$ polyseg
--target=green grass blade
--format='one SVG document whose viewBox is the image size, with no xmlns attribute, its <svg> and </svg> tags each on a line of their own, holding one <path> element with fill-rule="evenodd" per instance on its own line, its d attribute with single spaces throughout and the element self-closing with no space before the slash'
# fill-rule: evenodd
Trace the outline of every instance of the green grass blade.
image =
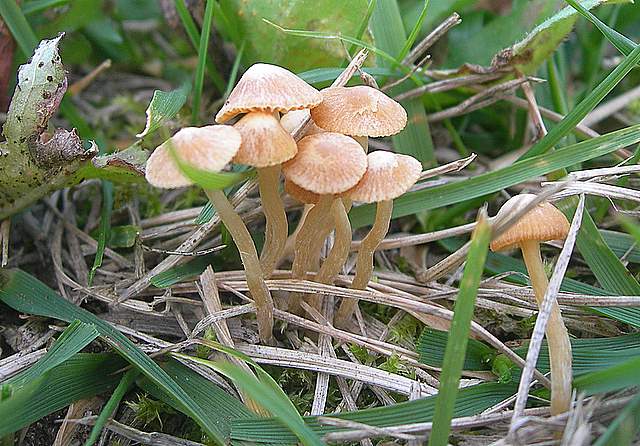
<svg viewBox="0 0 640 446">
<path fill-rule="evenodd" d="M 640 357 L 635 357 L 612 367 L 594 372 L 578 377 L 574 381 L 574 386 L 578 391 L 582 391 L 589 395 L 597 393 L 613 391 L 640 385 L 640 374 L 637 373 L 640 366 Z"/>
<path fill-rule="evenodd" d="M 134 383 L 136 378 L 139 374 L 138 369 L 130 369 L 122 378 L 109 399 L 102 409 L 99 416 L 98 416 L 88 438 L 85 443 L 85 446 L 92 446 L 99 438 L 105 425 L 117 408 L 125 394 Z"/>
<path fill-rule="evenodd" d="M 178 15 L 181 21 L 187 35 L 194 49 L 198 50 L 200 39 L 200 35 L 196 25 L 188 9 L 187 8 L 184 0 L 174 0 L 174 4 Z"/>
<path fill-rule="evenodd" d="M 528 158 L 545 153 L 571 132 L 578 123 L 602 101 L 607 95 L 640 61 L 640 47 L 636 47 L 597 87 L 556 125 L 541 139 L 528 150 L 520 159 Z"/>
<path fill-rule="evenodd" d="M 200 256 L 183 264 L 170 269 L 152 277 L 150 281 L 152 285 L 158 288 L 167 288 L 188 278 L 196 276 L 200 274 L 205 270 L 207 266 L 211 264 L 214 259 L 214 254 L 208 254 L 203 256 Z"/>
<path fill-rule="evenodd" d="M 91 285 L 96 271 L 102 264 L 104 252 L 107 241 L 110 236 L 111 218 L 113 207 L 113 184 L 109 181 L 102 181 L 102 203 L 101 216 L 99 228 L 98 241 L 94 262 L 88 276 L 88 284 Z"/>
<path fill-rule="evenodd" d="M 24 15 L 28 15 L 33 14 L 52 8 L 68 4 L 71 0 L 34 0 L 26 3 L 22 5 L 22 11 Z"/>
<path fill-rule="evenodd" d="M 447 332 L 437 330 L 426 327 L 420 336 L 416 345 L 416 351 L 419 355 L 420 362 L 433 367 L 442 368 L 445 351 L 449 336 Z M 489 346 L 480 341 L 473 339 L 469 339 L 464 357 L 463 370 L 475 371 L 491 369 L 491 360 L 495 355 L 495 351 Z"/>
<path fill-rule="evenodd" d="M 485 210 L 481 210 L 477 225 L 472 235 L 471 243 L 454 308 L 454 314 L 449 331 L 450 335 L 445 350 L 439 390 L 437 396 L 433 421 L 433 429 L 429 438 L 429 446 L 447 446 L 456 399 L 459 391 L 459 384 L 463 367 L 478 288 L 481 281 L 491 236 L 491 228 L 485 217 Z"/>
<path fill-rule="evenodd" d="M 640 426 L 640 394 L 631 400 L 611 423 L 607 429 L 593 444 L 595 446 L 611 446 L 632 445 L 636 435 Z"/>
<path fill-rule="evenodd" d="M 103 338 L 122 356 L 182 405 L 184 412 L 198 423 L 212 439 L 222 442 L 213 425 L 214 421 L 206 418 L 203 411 L 180 386 L 167 375 L 160 367 L 125 336 L 110 325 L 89 312 L 74 305 L 60 296 L 36 278 L 20 270 L 0 270 L 0 300 L 17 311 L 58 319 L 69 322 L 77 319 L 88 324 L 93 324 Z"/>
<path fill-rule="evenodd" d="M 159 90 L 155 90 L 151 101 L 146 111 L 147 118 L 145 127 L 142 132 L 138 133 L 135 137 L 143 138 L 151 134 L 161 127 L 167 121 L 176 116 L 185 103 L 192 86 L 189 82 L 184 82 L 180 87 L 174 90 L 167 92 Z"/>
<path fill-rule="evenodd" d="M 115 387 L 122 376 L 116 372 L 126 364 L 115 355 L 107 354 L 87 354 L 79 353 L 38 377 L 29 381 L 22 387 L 12 390 L 10 385 L 5 387 L 2 393 L 10 395 L 0 401 L 0 437 L 16 431 L 78 400 L 92 397 Z"/>
<path fill-rule="evenodd" d="M 203 207 L 200 213 L 196 219 L 194 220 L 194 224 L 200 225 L 205 223 L 209 221 L 213 216 L 215 214 L 215 210 L 211 202 L 207 202 Z"/>
<path fill-rule="evenodd" d="M 318 84 L 332 81 L 342 73 L 343 68 L 318 68 L 298 73 L 298 76 L 310 84 Z M 401 76 L 402 74 L 397 71 L 390 68 L 380 67 L 364 67 L 363 71 L 375 77 L 392 76 Z M 355 78 L 358 74 L 353 74 Z"/>
<path fill-rule="evenodd" d="M 409 52 L 413 46 L 422 28 L 422 26 L 426 17 L 429 4 L 431 0 L 424 0 L 424 4 L 420 14 L 412 30 L 409 34 L 402 49 L 399 54 L 398 59 L 402 61 Z"/>
<path fill-rule="evenodd" d="M 510 166 L 462 181 L 408 193 L 394 201 L 394 218 L 413 214 L 422 211 L 433 209 L 458 203 L 490 194 L 559 169 L 563 168 L 607 154 L 640 141 L 640 126 L 636 125 L 563 148 L 552 153 L 544 154 L 519 161 Z M 350 213 L 350 219 L 354 228 L 360 227 L 370 223 L 373 219 L 375 208 L 369 205 L 355 207 Z"/>
<path fill-rule="evenodd" d="M 223 98 L 227 98 L 230 94 L 234 87 L 236 82 L 239 70 L 240 65 L 246 44 L 244 40 L 243 42 L 238 50 L 227 82 L 227 86 L 223 95 Z"/>
<path fill-rule="evenodd" d="M 29 57 L 38 44 L 38 39 L 28 23 L 23 13 L 20 9 L 15 0 L 4 0 L 0 2 L 0 15 L 4 21 L 15 40 L 22 53 L 27 57 Z"/>
<path fill-rule="evenodd" d="M 198 63 L 196 69 L 194 84 L 194 90 L 192 116 L 192 124 L 197 124 L 200 111 L 201 98 L 203 89 L 205 69 L 208 57 L 208 47 L 212 26 L 215 0 L 207 0 L 205 9 L 201 34 L 198 49 Z"/>
<path fill-rule="evenodd" d="M 431 422 L 434 414 L 436 395 L 424 398 L 388 406 L 329 415 L 333 418 L 358 422 L 379 427 L 386 427 L 414 423 Z M 461 389 L 457 398 L 454 413 L 456 417 L 469 416 L 479 413 L 513 395 L 516 390 L 515 386 L 496 383 L 484 383 L 482 384 Z M 292 444 L 296 442 L 296 437 L 274 417 L 269 419 L 235 420 L 232 424 L 232 440 L 262 443 L 270 442 Z M 304 417 L 306 424 L 315 432 L 320 435 L 341 430 L 334 426 L 322 425 L 317 421 L 317 417 Z"/>
<path fill-rule="evenodd" d="M 69 325 L 43 357 L 38 360 L 33 366 L 5 382 L 15 388 L 20 387 L 39 377 L 51 369 L 61 364 L 79 352 L 99 336 L 98 332 L 93 325 L 84 323 L 76 320 Z"/>
<path fill-rule="evenodd" d="M 362 40 L 362 38 L 369 25 L 370 20 L 376 5 L 377 0 L 369 0 L 368 6 L 365 15 L 364 15 L 356 33 L 354 37 L 359 40 Z M 352 54 L 355 50 L 357 45 L 352 44 L 349 50 L 349 54 Z M 344 65 L 346 66 L 347 61 Z"/>
<path fill-rule="evenodd" d="M 629 55 L 637 46 L 633 41 L 607 25 L 601 21 L 592 13 L 574 0 L 565 0 L 569 4 L 585 18 L 591 22 L 622 54 Z"/>
<path fill-rule="evenodd" d="M 408 123 L 405 129 L 397 135 L 392 136 L 392 141 L 396 152 L 414 156 L 426 166 L 431 165 L 434 161 L 433 145 L 425 109 L 421 99 L 416 98 L 401 102 L 408 114 Z M 386 53 L 399 56 L 402 52 L 405 45 L 408 41 L 399 8 L 396 0 L 385 0 L 377 3 L 371 21 L 371 27 L 376 45 Z M 380 67 L 394 68 L 401 57 L 395 57 L 392 62 L 388 60 L 379 60 L 377 64 Z M 394 88 L 389 91 L 390 96 L 394 96 L 411 88 L 409 82 Z"/>
</svg>

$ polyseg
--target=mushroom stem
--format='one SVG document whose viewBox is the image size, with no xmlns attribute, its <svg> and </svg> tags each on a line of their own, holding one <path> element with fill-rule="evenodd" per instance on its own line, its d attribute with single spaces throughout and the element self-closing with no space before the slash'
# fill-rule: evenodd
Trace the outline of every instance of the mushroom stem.
<svg viewBox="0 0 640 446">
<path fill-rule="evenodd" d="M 357 255 L 355 276 L 351 284 L 351 289 L 365 290 L 370 280 L 374 269 L 373 260 L 375 250 L 387 234 L 389 228 L 393 207 L 393 200 L 385 200 L 377 203 L 375 221 L 371 229 L 362 241 Z M 344 298 L 335 316 L 335 325 L 339 327 L 343 327 L 347 325 L 351 318 L 358 302 L 357 300 Z"/>
<path fill-rule="evenodd" d="M 570 407 L 572 392 L 571 382 L 572 378 L 572 367 L 571 346 L 566 328 L 563 322 L 559 306 L 554 301 L 545 332 L 549 349 L 551 380 L 551 414 L 556 415 L 568 411 Z M 538 305 L 542 304 L 548 285 L 548 280 L 545 273 L 540 253 L 540 244 L 536 241 L 522 241 L 520 246 Z"/>
<path fill-rule="evenodd" d="M 280 165 L 276 165 L 257 169 L 259 188 L 264 213 L 266 221 L 265 242 L 260 258 L 262 269 L 265 277 L 269 277 L 273 272 L 284 250 L 288 233 L 288 225 L 284 206 L 279 191 Z"/>
<path fill-rule="evenodd" d="M 293 279 L 304 279 L 309 269 L 311 261 L 315 253 L 320 250 L 321 244 L 315 236 L 325 225 L 325 221 L 329 217 L 332 204 L 335 198 L 331 195 L 326 195 L 321 197 L 318 203 L 312 207 L 307 215 L 295 241 L 294 254 L 294 259 L 291 270 Z M 301 308 L 300 301 L 302 298 L 302 293 L 291 293 L 289 305 L 290 312 L 299 313 Z"/>
<path fill-rule="evenodd" d="M 340 272 L 349 254 L 352 236 L 351 227 L 349 219 L 342 199 L 336 199 L 333 203 L 331 212 L 336 230 L 334 243 L 330 251 L 316 276 L 315 281 L 321 283 L 328 284 L 332 284 Z M 320 294 L 315 294 L 310 299 L 312 305 L 318 310 L 321 308 L 322 298 Z"/>
<path fill-rule="evenodd" d="M 218 190 L 205 190 L 206 195 L 212 203 L 225 226 L 231 235 L 237 247 L 245 269 L 247 286 L 255 302 L 259 334 L 262 341 L 266 343 L 271 343 L 273 338 L 273 300 L 266 285 L 255 246 L 248 230 L 242 219 L 237 213 L 223 192 Z"/>
</svg>

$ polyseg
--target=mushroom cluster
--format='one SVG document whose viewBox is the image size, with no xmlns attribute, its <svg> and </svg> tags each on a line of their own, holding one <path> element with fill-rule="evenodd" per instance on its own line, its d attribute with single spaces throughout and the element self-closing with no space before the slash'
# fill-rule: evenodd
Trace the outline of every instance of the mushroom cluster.
<svg viewBox="0 0 640 446">
<path fill-rule="evenodd" d="M 178 168 L 181 161 L 209 172 L 221 172 L 231 163 L 242 164 L 256 169 L 262 207 L 265 217 L 265 243 L 259 256 L 247 227 L 221 190 L 204 190 L 237 246 L 245 269 L 248 289 L 256 304 L 257 320 L 261 341 L 271 343 L 273 334 L 273 300 L 265 282 L 281 261 L 289 233 L 287 217 L 281 194 L 281 176 L 285 177 L 283 191 L 309 207 L 297 230 L 291 272 L 293 279 L 307 279 L 329 284 L 334 282 L 348 257 L 352 236 L 348 215 L 353 200 L 378 204 L 376 222 L 359 251 L 353 288 L 364 289 L 371 277 L 373 266 L 373 253 L 388 229 L 393 199 L 405 192 L 417 181 L 421 171 L 421 164 L 414 158 L 382 151 L 367 154 L 369 137 L 389 136 L 400 132 L 407 123 L 407 114 L 401 105 L 378 90 L 369 86 L 331 87 L 320 92 L 286 69 L 268 64 L 255 64 L 244 73 L 214 120 L 220 125 L 184 128 L 156 149 L 148 160 L 146 178 L 155 187 L 176 188 L 193 184 Z M 344 326 L 350 321 L 357 302 L 345 300 L 339 309 L 339 323 Z M 320 264 L 321 247 L 327 236 L 335 230 L 335 241 L 326 259 Z M 288 300 L 289 311 L 300 313 L 303 294 L 292 293 Z M 313 120 L 297 143 L 292 136 L 293 129 L 309 118 Z M 308 297 L 311 305 L 320 306 L 319 298 Z M 237 117 L 232 126 L 227 124 Z"/>
</svg>

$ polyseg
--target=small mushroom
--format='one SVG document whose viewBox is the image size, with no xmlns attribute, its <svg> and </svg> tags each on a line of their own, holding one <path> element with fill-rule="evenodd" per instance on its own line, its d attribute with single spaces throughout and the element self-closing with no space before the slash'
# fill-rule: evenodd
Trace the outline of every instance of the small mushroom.
<svg viewBox="0 0 640 446">
<path fill-rule="evenodd" d="M 288 231 L 286 214 L 279 192 L 280 167 L 281 163 L 293 157 L 297 151 L 295 142 L 288 132 L 280 125 L 277 113 L 309 108 L 317 105 L 323 98 L 317 90 L 289 71 L 281 67 L 267 64 L 253 64 L 242 76 L 222 108 L 216 116 L 216 122 L 224 122 L 240 114 L 247 114 L 235 125 L 242 134 L 243 143 L 234 162 L 247 164 L 257 167 L 259 188 L 266 220 L 265 242 L 261 257 L 261 263 L 266 277 L 271 275 L 284 250 Z"/>
<path fill-rule="evenodd" d="M 283 172 L 286 180 L 303 189 L 319 196 L 319 200 L 309 212 L 295 241 L 292 275 L 293 279 L 302 279 L 309 270 L 315 256 L 319 254 L 323 239 L 319 235 L 333 211 L 347 214 L 343 206 L 333 206 L 334 202 L 340 195 L 358 183 L 366 169 L 366 156 L 357 142 L 348 136 L 330 132 L 324 132 L 302 138 L 298 144 L 298 155 L 283 165 Z M 340 233 L 350 233 L 346 244 L 350 246 L 351 230 L 348 219 L 342 217 L 334 218 L 341 226 Z M 299 311 L 300 295 L 294 295 L 291 301 L 292 311 Z M 343 251 L 342 246 L 336 246 L 343 242 L 336 239 L 334 247 L 338 252 Z"/>
<path fill-rule="evenodd" d="M 272 273 L 284 250 L 288 232 L 288 227 L 285 210 L 279 192 L 279 182 L 282 163 L 294 157 L 297 152 L 297 147 L 293 138 L 281 125 L 279 121 L 272 113 L 256 111 L 245 115 L 233 126 L 242 134 L 242 144 L 233 161 L 238 163 L 256 167 L 263 210 L 266 222 L 266 231 L 264 247 L 260 257 L 262 267 L 265 277 L 269 277 Z"/>
<path fill-rule="evenodd" d="M 236 154 L 241 145 L 241 134 L 234 127 L 223 125 L 216 125 L 197 128 L 193 127 L 182 129 L 155 150 L 149 158 L 146 167 L 146 179 L 154 186 L 164 188 L 176 188 L 194 184 L 179 171 L 169 150 L 174 148 L 174 154 L 182 160 L 203 170 L 218 172 L 224 168 Z M 219 190 L 205 190 L 206 195 L 213 204 L 222 221 L 230 233 L 239 251 L 246 273 L 247 286 L 256 303 L 258 327 L 261 340 L 269 344 L 272 340 L 273 316 L 273 301 L 269 290 L 266 286 L 255 246 L 247 228 L 223 192 Z"/>
<path fill-rule="evenodd" d="M 393 208 L 393 200 L 407 191 L 419 178 L 422 171 L 421 163 L 413 157 L 385 151 L 375 151 L 367 155 L 367 170 L 358 184 L 344 195 L 352 200 L 367 203 L 376 203 L 376 215 L 374 223 L 370 231 L 363 239 L 357 255 L 355 275 L 350 288 L 362 290 L 366 289 L 373 272 L 373 258 L 375 250 L 388 232 Z M 335 317 L 335 325 L 345 327 L 350 321 L 357 304 L 357 299 L 343 299 Z"/>
<path fill-rule="evenodd" d="M 368 137 L 380 137 L 389 136 L 399 133 L 407 124 L 407 113 L 401 105 L 380 91 L 370 86 L 355 86 L 353 87 L 331 87 L 321 91 L 323 99 L 322 103 L 311 110 L 311 116 L 316 125 L 325 130 L 355 137 L 367 152 L 368 149 Z"/>
<path fill-rule="evenodd" d="M 519 221 L 498 237 L 492 241 L 490 247 L 492 251 L 499 251 L 514 248 L 520 248 L 530 279 L 538 305 L 541 305 L 548 286 L 548 281 L 543 265 L 540 252 L 540 243 L 551 240 L 564 240 L 568 233 L 570 225 L 564 214 L 548 202 L 542 202 L 522 217 Z M 551 376 L 551 414 L 556 415 L 567 411 L 570 407 L 572 391 L 571 385 L 572 375 L 572 369 L 571 346 L 567 330 L 563 322 L 561 312 L 558 303 L 554 301 L 546 329 L 546 336 L 549 349 Z M 496 215 L 497 220 L 518 208 L 522 208 L 537 197 L 531 194 L 520 194 L 509 199 Z"/>
</svg>

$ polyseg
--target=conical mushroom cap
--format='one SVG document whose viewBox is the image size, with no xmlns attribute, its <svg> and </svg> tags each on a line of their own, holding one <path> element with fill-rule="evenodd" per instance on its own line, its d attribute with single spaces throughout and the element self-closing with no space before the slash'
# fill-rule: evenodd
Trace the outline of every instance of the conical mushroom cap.
<svg viewBox="0 0 640 446">
<path fill-rule="evenodd" d="M 305 204 L 317 204 L 320 199 L 320 195 L 307 190 L 301 187 L 290 181 L 285 179 L 284 184 L 284 190 L 292 197 L 298 201 Z"/>
<path fill-rule="evenodd" d="M 282 126 L 279 121 L 272 113 L 262 112 L 254 112 L 244 115 L 234 126 L 240 133 L 242 137 L 242 143 L 232 162 L 261 168 L 280 164 L 294 157 L 297 152 L 297 147 L 294 139 Z"/>
<path fill-rule="evenodd" d="M 570 225 L 565 215 L 554 206 L 547 202 L 542 202 L 522 217 L 519 221 L 498 237 L 491 242 L 490 247 L 492 251 L 499 251 L 517 247 L 522 241 L 535 241 L 542 242 L 552 240 L 564 240 L 569 232 Z M 510 213 L 517 208 L 522 208 L 537 197 L 532 194 L 520 194 L 509 199 L 502 207 L 494 218 L 499 219 Z"/>
<path fill-rule="evenodd" d="M 214 120 L 219 123 L 223 123 L 241 113 L 247 113 L 252 111 L 283 112 L 314 107 L 322 101 L 322 95 L 314 88 L 293 73 L 279 66 L 258 63 L 251 66 L 240 79 Z"/>
<path fill-rule="evenodd" d="M 285 130 L 291 134 L 298 128 L 300 124 L 308 118 L 310 118 L 310 111 L 307 109 L 303 109 L 301 110 L 294 110 L 287 113 L 282 116 L 280 120 L 281 125 L 285 128 Z M 314 134 L 320 133 L 326 131 L 319 127 L 311 120 L 310 124 L 307 130 L 304 134 L 304 136 L 308 136 Z"/>
<path fill-rule="evenodd" d="M 407 113 L 401 105 L 377 89 L 367 86 L 355 86 L 353 87 L 332 87 L 322 90 L 323 101 L 320 105 L 311 110 L 311 115 L 315 123 L 320 127 L 328 131 L 341 133 L 352 136 L 380 137 L 393 135 L 399 132 L 407 125 Z"/>
<path fill-rule="evenodd" d="M 369 203 L 391 200 L 403 194 L 416 183 L 422 172 L 422 166 L 420 162 L 411 156 L 384 151 L 376 151 L 368 154 L 367 159 L 367 170 L 359 183 L 346 194 L 352 200 Z"/>
<path fill-rule="evenodd" d="M 317 194 L 338 194 L 344 192 L 354 186 L 360 180 L 366 169 L 367 161 L 366 156 L 360 145 L 353 138 L 337 133 L 326 132 L 303 137 L 298 143 L 298 155 L 283 165 L 283 174 L 290 181 L 301 187 Z"/>
<path fill-rule="evenodd" d="M 181 173 L 168 149 L 172 146 L 176 155 L 183 161 L 203 170 L 218 172 L 224 168 L 231 160 L 239 149 L 241 142 L 241 134 L 231 126 L 219 125 L 200 127 L 189 127 L 181 129 L 171 138 L 155 149 L 147 161 L 145 177 L 152 186 L 163 188 L 177 188 L 194 184 Z"/>
</svg>

